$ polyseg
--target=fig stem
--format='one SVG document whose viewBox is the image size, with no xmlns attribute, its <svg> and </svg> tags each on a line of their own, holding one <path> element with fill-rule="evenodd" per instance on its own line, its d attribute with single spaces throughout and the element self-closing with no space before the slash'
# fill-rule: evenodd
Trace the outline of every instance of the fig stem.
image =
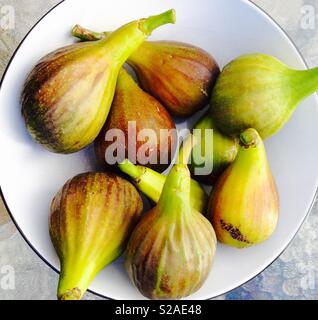
<svg viewBox="0 0 318 320">
<path fill-rule="evenodd" d="M 82 296 L 82 295 L 81 291 L 77 288 L 74 288 L 67 291 L 67 292 L 58 297 L 58 300 L 80 300 Z"/>
<path fill-rule="evenodd" d="M 176 21 L 176 13 L 174 9 L 171 9 L 158 15 L 151 16 L 145 19 L 141 20 L 140 19 L 139 27 L 146 35 L 150 35 L 152 32 L 154 30 L 160 26 L 170 23 L 174 24 Z"/>
<path fill-rule="evenodd" d="M 137 166 L 133 164 L 127 159 L 122 162 L 122 163 L 118 165 L 120 170 L 126 174 L 133 179 L 133 181 L 139 190 L 143 192 L 149 198 L 156 203 L 159 201 L 165 181 L 166 177 L 155 171 L 149 168 L 141 166 Z"/>
<path fill-rule="evenodd" d="M 97 272 L 94 264 L 92 263 L 83 262 L 75 265 L 70 263 L 63 264 L 60 275 L 58 287 L 58 300 L 80 300 L 86 291 L 90 283 L 91 283 Z M 86 272 L 83 275 L 83 270 Z"/>
<path fill-rule="evenodd" d="M 187 166 L 193 147 L 197 144 L 197 140 L 196 137 L 190 134 L 186 140 L 184 142 L 179 151 L 178 157 L 177 160 L 177 164 L 181 164 Z"/>
<path fill-rule="evenodd" d="M 167 177 L 149 168 L 142 166 L 137 166 L 133 164 L 127 159 L 118 165 L 120 170 L 131 178 L 138 189 L 142 192 L 155 203 L 158 203 Z M 191 206 L 198 211 L 202 213 L 205 213 L 208 200 L 205 192 L 197 181 L 191 179 Z"/>
<path fill-rule="evenodd" d="M 174 9 L 172 9 L 158 15 L 151 16 L 145 19 L 141 19 L 139 22 L 139 29 L 147 35 L 147 36 L 151 34 L 153 30 L 157 28 L 162 25 L 170 23 L 174 24 L 176 21 L 176 13 Z M 83 27 L 78 24 L 76 24 L 73 28 L 71 32 L 72 36 L 76 37 L 82 41 L 96 41 L 105 39 L 112 32 L 96 32 L 89 29 Z"/>
<path fill-rule="evenodd" d="M 306 97 L 312 94 L 316 91 L 318 90 L 318 67 L 316 67 L 311 69 L 305 70 L 292 70 L 297 73 L 292 75 L 295 77 L 297 82 L 296 87 L 294 91 L 296 95 L 296 98 L 300 101 L 304 99 Z"/>
<path fill-rule="evenodd" d="M 106 38 L 108 33 L 107 32 L 103 33 L 95 32 L 91 30 L 85 28 L 77 24 L 77 25 L 74 26 L 71 32 L 72 36 L 77 38 L 81 40 L 82 41 L 96 41 L 101 40 Z"/>
<path fill-rule="evenodd" d="M 248 148 L 249 147 L 254 147 L 258 145 L 259 143 L 259 135 L 255 129 L 250 128 L 241 133 L 240 138 L 241 145 Z"/>
<path fill-rule="evenodd" d="M 190 198 L 191 190 L 191 179 L 190 172 L 187 165 L 187 161 L 190 156 L 193 146 L 196 141 L 191 134 L 185 141 L 181 150 L 178 157 L 177 162 L 173 167 L 167 177 L 158 205 L 159 209 L 162 214 L 168 215 L 172 217 L 181 216 L 186 216 L 191 213 L 191 202 Z"/>
<path fill-rule="evenodd" d="M 126 158 L 123 162 L 118 165 L 121 171 L 128 175 L 133 179 L 135 180 L 140 178 L 144 173 L 145 172 L 145 168 L 139 167 L 133 164 L 127 159 Z"/>
</svg>

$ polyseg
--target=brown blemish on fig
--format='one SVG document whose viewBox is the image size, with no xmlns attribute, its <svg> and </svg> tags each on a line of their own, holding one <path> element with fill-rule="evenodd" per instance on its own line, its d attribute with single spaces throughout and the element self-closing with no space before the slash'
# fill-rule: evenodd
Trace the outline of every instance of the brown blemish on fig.
<svg viewBox="0 0 318 320">
<path fill-rule="evenodd" d="M 67 291 L 66 293 L 59 297 L 59 300 L 80 300 L 82 294 L 80 289 L 78 288 L 74 288 L 72 289 Z"/>
<path fill-rule="evenodd" d="M 170 284 L 169 277 L 167 275 L 163 275 L 161 279 L 160 286 L 160 290 L 162 291 L 166 294 L 170 294 L 172 291 Z"/>
<path fill-rule="evenodd" d="M 247 240 L 245 236 L 240 232 L 239 228 L 233 226 L 232 224 L 228 223 L 227 223 L 223 220 L 221 220 L 221 228 L 229 233 L 233 239 L 238 241 L 250 244 L 251 242 Z"/>
</svg>

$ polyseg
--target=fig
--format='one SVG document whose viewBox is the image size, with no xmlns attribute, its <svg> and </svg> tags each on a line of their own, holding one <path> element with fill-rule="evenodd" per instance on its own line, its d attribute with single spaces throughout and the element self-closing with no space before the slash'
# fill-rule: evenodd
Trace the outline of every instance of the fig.
<svg viewBox="0 0 318 320">
<path fill-rule="evenodd" d="M 127 175 L 132 179 L 136 187 L 155 203 L 158 203 L 167 177 L 149 168 L 142 166 L 136 166 L 127 159 L 119 165 L 119 169 Z M 208 200 L 208 196 L 204 190 L 197 181 L 191 179 L 190 192 L 190 198 L 191 206 L 196 210 L 200 212 L 205 214 L 207 209 Z"/>
<path fill-rule="evenodd" d="M 103 173 L 85 173 L 77 176 L 67 182 L 52 201 L 49 223 L 50 237 L 61 262 L 61 271 L 58 289 L 58 299 L 63 300 L 80 300 L 91 282 L 98 272 L 116 259 L 124 250 L 130 235 L 140 218 L 143 208 L 143 204 L 140 195 L 131 183 L 113 174 Z"/>
<path fill-rule="evenodd" d="M 218 79 L 213 91 L 211 99 L 211 113 L 213 118 L 221 131 L 227 135 L 236 136 L 246 129 L 251 128 L 255 128 L 264 140 L 279 131 L 289 119 L 300 102 L 306 97 L 315 92 L 318 88 L 318 68 L 307 70 L 294 70 L 290 68 L 277 59 L 268 55 L 260 54 L 249 54 L 237 58 L 226 66 Z"/>
<path fill-rule="evenodd" d="M 126 259 L 126 269 L 131 280 L 144 296 L 151 299 L 179 299 L 187 296 L 199 290 L 210 272 L 216 248 L 216 239 L 214 231 L 209 221 L 200 213 L 191 207 L 190 198 L 190 173 L 184 160 L 174 166 L 168 176 L 158 204 L 148 212 L 135 229 L 128 243 Z M 191 139 L 186 141 L 185 152 L 185 159 L 189 156 L 192 146 Z"/>
<path fill-rule="evenodd" d="M 175 13 L 173 9 L 160 15 L 132 22 L 121 27 L 107 38 L 99 41 L 73 44 L 58 50 L 42 58 L 29 74 L 24 86 L 22 96 L 22 112 L 28 130 L 34 140 L 53 152 L 60 153 L 72 153 L 80 150 L 95 140 L 106 120 L 114 95 L 118 72 L 129 56 L 140 46 L 153 30 L 161 25 L 175 22 Z"/>
<path fill-rule="evenodd" d="M 184 43 L 172 41 L 156 41 L 152 42 L 145 42 L 129 57 L 128 62 L 133 68 L 137 75 L 143 89 L 158 99 L 168 110 L 173 116 L 182 117 L 189 117 L 206 106 L 209 102 L 211 91 L 220 72 L 220 70 L 214 58 L 205 51 L 197 47 Z M 90 41 L 107 38 L 111 33 L 101 33 L 93 32 L 78 25 L 73 28 L 72 34 L 82 40 Z"/>
<path fill-rule="evenodd" d="M 240 248 L 246 247 L 260 243 L 268 239 L 274 231 L 277 225 L 279 213 L 279 202 L 277 188 L 268 162 L 265 148 L 262 140 L 258 133 L 255 129 L 247 129 L 240 136 L 240 145 L 238 154 L 235 160 L 225 171 L 214 188 L 210 199 L 208 213 L 214 227 L 218 240 L 224 244 Z"/>
<path fill-rule="evenodd" d="M 201 143 L 194 146 L 191 156 L 191 161 L 189 165 L 190 170 L 195 179 L 206 184 L 213 185 L 217 179 L 234 160 L 238 151 L 238 143 L 237 139 L 226 136 L 221 132 L 218 129 L 209 113 L 200 119 L 194 128 L 194 136 L 196 129 L 201 137 L 200 141 Z M 206 134 L 208 130 L 213 130 L 213 135 Z"/>
<path fill-rule="evenodd" d="M 119 74 L 115 94 L 110 113 L 106 122 L 95 142 L 95 152 L 98 162 L 106 168 L 108 168 L 123 161 L 127 158 L 134 163 L 145 165 L 157 170 L 158 171 L 163 171 L 168 167 L 176 148 L 177 140 L 177 134 L 175 125 L 173 120 L 161 103 L 147 93 L 142 90 L 125 69 L 122 69 Z M 122 141 L 118 141 L 118 137 L 111 136 L 112 132 L 117 133 L 113 130 L 119 130 L 123 134 Z M 118 143 L 115 156 L 112 151 L 114 143 Z M 107 133 L 110 137 L 106 138 Z"/>
</svg>

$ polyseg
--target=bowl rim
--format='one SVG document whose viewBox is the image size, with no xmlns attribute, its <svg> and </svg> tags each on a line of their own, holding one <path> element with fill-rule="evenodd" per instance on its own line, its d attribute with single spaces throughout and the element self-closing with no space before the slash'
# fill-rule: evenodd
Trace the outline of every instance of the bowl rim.
<svg viewBox="0 0 318 320">
<path fill-rule="evenodd" d="M 274 260 L 273 260 L 265 267 L 255 275 L 234 288 L 225 291 L 215 296 L 202 300 L 211 300 L 231 292 L 251 281 L 257 277 L 262 273 L 269 267 L 285 252 L 296 236 L 311 212 L 314 206 L 316 199 L 318 195 L 318 188 L 317 188 L 309 208 L 301 223 L 299 227 L 291 239 L 285 247 L 277 256 Z M 7 211 L 12 221 L 24 240 L 40 259 L 54 271 L 58 274 L 61 272 L 55 268 L 50 262 L 46 260 L 38 250 L 34 247 L 30 241 L 26 236 L 19 225 L 16 221 L 6 201 L 6 200 L 0 184 L 0 196 Z M 292 39 L 278 22 L 272 17 L 261 7 L 250 0 L 241 0 L 244 2 L 253 7 L 265 16 L 269 20 L 280 29 L 280 30 L 294 48 L 302 61 L 306 68 L 306 69 L 310 69 L 303 55 L 300 51 L 295 43 Z M 13 60 L 20 48 L 24 42 L 39 23 L 48 15 L 63 3 L 68 0 L 62 0 L 54 6 L 41 17 L 26 34 L 17 47 L 14 51 L 4 71 L 0 81 L 0 92 L 4 80 Z M 117 300 L 107 296 L 96 292 L 90 289 L 86 291 L 101 298 L 112 300 Z M 315 97 L 318 103 L 318 93 L 314 93 Z"/>
</svg>

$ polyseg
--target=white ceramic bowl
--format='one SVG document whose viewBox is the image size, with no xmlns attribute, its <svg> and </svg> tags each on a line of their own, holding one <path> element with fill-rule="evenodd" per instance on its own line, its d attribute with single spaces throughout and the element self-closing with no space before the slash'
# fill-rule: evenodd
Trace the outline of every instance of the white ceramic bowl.
<svg viewBox="0 0 318 320">
<path fill-rule="evenodd" d="M 37 24 L 24 40 L 15 54 L 6 72 L 1 86 L 0 101 L 1 190 L 8 209 L 25 239 L 40 256 L 44 260 L 57 271 L 59 267 L 59 262 L 51 243 L 48 232 L 48 213 L 51 199 L 66 180 L 79 173 L 94 169 L 93 155 L 90 149 L 69 156 L 52 154 L 33 142 L 26 131 L 22 117 L 19 99 L 22 86 L 28 73 L 39 58 L 53 50 L 73 41 L 70 35 L 71 27 L 77 23 L 98 30 L 112 30 L 129 21 L 155 14 L 170 8 L 175 8 L 177 13 L 177 25 L 166 25 L 153 33 L 152 39 L 169 39 L 187 42 L 199 46 L 211 53 L 222 66 L 241 54 L 259 52 L 274 55 L 294 68 L 305 68 L 305 64 L 294 45 L 275 22 L 249 1 L 227 0 L 121 0 L 111 1 L 89 0 L 66 0 L 51 11 Z M 268 266 L 286 247 L 296 233 L 310 209 L 317 189 L 317 177 L 318 149 L 316 145 L 318 134 L 318 112 L 316 96 L 312 96 L 302 103 L 286 127 L 278 134 L 266 142 L 270 163 L 279 188 L 281 203 L 281 211 L 279 225 L 274 235 L 265 243 L 248 249 L 240 250 L 219 245 L 213 269 L 203 288 L 189 298 L 196 299 L 208 299 L 224 293 L 242 284 L 255 276 Z M 99 295 L 116 299 L 139 299 L 143 298 L 129 281 L 123 267 L 121 258 L 99 274 L 89 288 Z M 179 128 L 192 126 L 194 119 L 178 124 Z"/>
</svg>

